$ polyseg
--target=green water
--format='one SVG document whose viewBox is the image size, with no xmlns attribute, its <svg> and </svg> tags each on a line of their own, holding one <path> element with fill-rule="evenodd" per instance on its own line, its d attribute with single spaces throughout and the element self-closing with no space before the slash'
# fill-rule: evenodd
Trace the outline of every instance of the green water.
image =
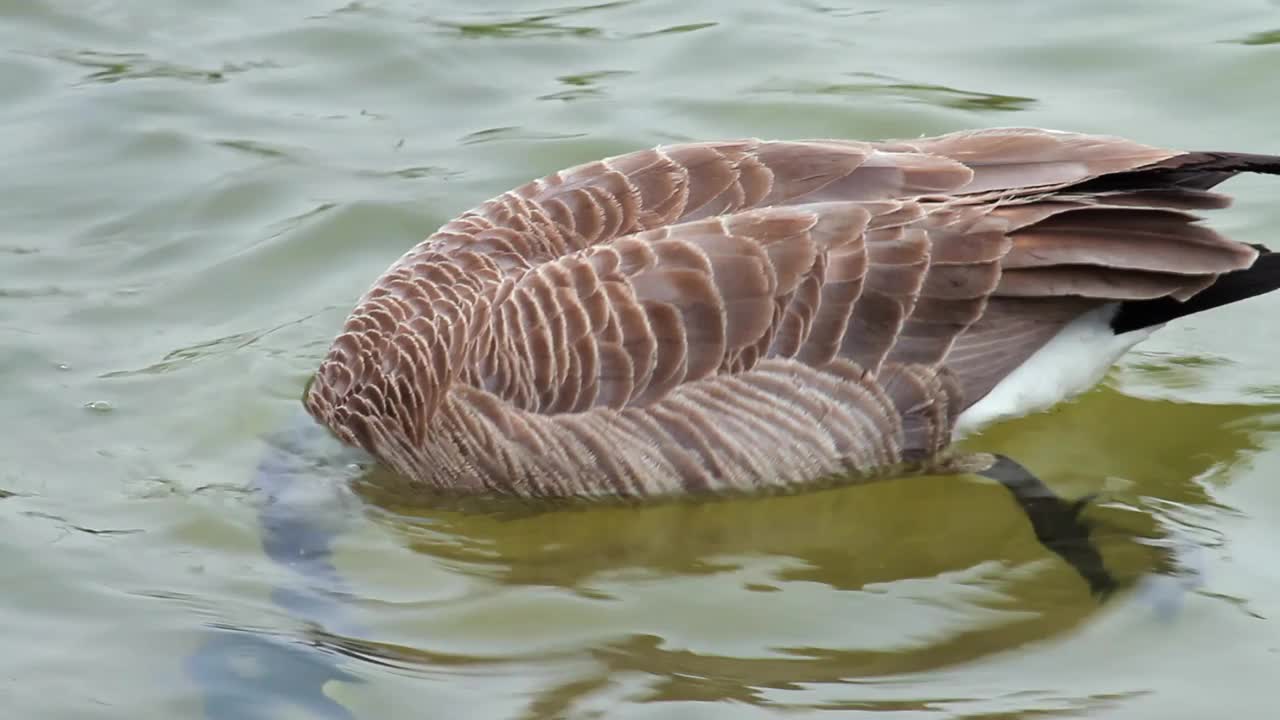
<svg viewBox="0 0 1280 720">
<path fill-rule="evenodd" d="M 529 178 L 589 159 L 668 141 L 738 137 L 900 137 L 1011 123 L 1110 133 L 1186 148 L 1280 151 L 1280 4 L 1256 0 L 1109 2 L 614 2 L 578 7 L 522 2 L 145 2 L 141 0 L 0 0 L 0 457 L 0 703 L 13 718 L 199 718 L 203 691 L 183 662 L 225 627 L 305 641 L 311 631 L 270 599 L 285 573 L 262 554 L 253 499 L 244 490 L 268 431 L 284 421 L 354 299 L 396 256 L 455 213 Z M 1041 547 L 1002 488 L 964 480 L 914 479 L 786 497 L 510 516 L 409 507 L 393 493 L 365 488 L 334 556 L 350 587 L 366 659 L 339 659 L 350 678 L 324 688 L 359 718 L 754 718 L 777 717 L 1188 718 L 1266 715 L 1280 664 L 1280 480 L 1280 337 L 1274 296 L 1176 324 L 1124 360 L 1105 387 L 1058 411 L 994 428 L 975 445 L 1012 453 L 1070 498 L 1102 491 L 1095 537 L 1114 573 L 1133 583 L 1157 561 L 1146 536 L 1175 535 L 1204 579 L 1176 608 L 1159 611 L 1137 590 L 1099 607 L 1073 572 Z M 1250 178 L 1229 186 L 1240 198 L 1214 225 L 1245 241 L 1278 243 L 1280 185 Z"/>
</svg>

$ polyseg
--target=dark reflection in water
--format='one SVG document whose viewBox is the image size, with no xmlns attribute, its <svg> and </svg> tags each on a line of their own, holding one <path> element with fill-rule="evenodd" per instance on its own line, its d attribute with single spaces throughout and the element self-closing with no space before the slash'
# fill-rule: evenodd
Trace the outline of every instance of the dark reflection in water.
<svg viewBox="0 0 1280 720">
<path fill-rule="evenodd" d="M 961 110 L 980 111 L 1019 111 L 1029 109 L 1037 103 L 1036 98 L 966 90 L 930 83 L 910 82 L 874 73 L 860 72 L 846 73 L 852 79 L 846 82 L 834 83 L 816 83 L 801 80 L 784 83 L 776 82 L 757 88 L 760 93 L 783 93 L 795 95 L 879 96 L 891 99 L 902 99 Z"/>
<path fill-rule="evenodd" d="M 633 5 L 635 0 L 619 0 L 608 2 L 551 8 L 528 14 L 514 13 L 504 10 L 474 10 L 463 19 L 427 18 L 423 21 L 446 32 L 455 33 L 463 39 L 472 40 L 553 38 L 627 40 L 688 33 L 718 26 L 719 22 L 707 21 L 661 26 L 655 29 L 636 32 L 614 32 L 607 30 L 599 18 L 603 13 Z"/>
<path fill-rule="evenodd" d="M 590 659 L 589 669 L 540 689 L 530 701 L 528 717 L 554 717 L 627 677 L 649 678 L 635 701 L 731 700 L 761 705 L 778 704 L 768 693 L 816 683 L 844 684 L 942 669 L 1062 636 L 1090 620 L 1101 607 L 1081 578 L 1037 541 L 1027 520 L 1001 485 L 964 477 L 914 477 L 782 496 L 558 508 L 506 503 L 447 503 L 417 494 L 395 478 L 377 470 L 353 484 L 376 520 L 405 545 L 461 573 L 491 579 L 501 588 L 552 587 L 595 602 L 615 602 L 629 591 L 686 578 L 724 577 L 715 601 L 726 603 L 725 614 L 743 618 L 743 637 L 763 639 L 755 651 L 737 653 L 685 646 L 654 631 L 653 618 L 609 627 L 603 638 L 547 653 L 498 655 L 433 649 L 430 640 L 373 641 L 351 621 L 372 598 L 346 594 L 328 556 L 335 526 L 309 522 L 285 503 L 266 516 L 268 554 L 295 567 L 305 582 L 278 592 L 275 601 L 308 626 L 297 638 L 254 635 L 272 669 L 269 683 L 240 687 L 239 694 L 273 697 L 296 693 L 295 703 L 343 718 L 336 704 L 322 705 L 324 682 L 353 677 L 341 668 L 342 657 L 427 675 L 461 668 L 509 675 L 527 665 Z M 1128 587 L 1147 574 L 1175 572 L 1170 546 L 1215 541 L 1193 523 L 1197 513 L 1222 512 L 1210 490 L 1274 428 L 1275 408 L 1265 406 L 1203 405 L 1139 399 L 1104 389 L 1057 411 L 996 428 L 970 445 L 1020 458 L 1067 498 L 1101 494 L 1086 511 L 1095 543 L 1112 574 Z M 826 604 L 849 602 L 848 624 L 889 622 L 889 639 L 852 648 L 834 631 L 827 642 L 786 643 L 785 618 L 772 618 L 766 596 L 782 596 L 797 582 L 827 589 Z M 243 633 L 213 641 L 192 668 L 215 698 L 238 697 L 220 654 L 246 651 Z M 912 613 L 942 608 L 963 622 L 935 629 L 865 614 L 871 597 L 887 598 Z M 732 574 L 763 560 L 771 560 L 768 580 L 745 583 Z M 677 590 L 663 595 L 671 618 L 687 614 Z M 293 672 L 298 682 L 278 682 L 277 674 Z M 1115 701 L 1096 697 L 1088 705 Z"/>
<path fill-rule="evenodd" d="M 993 559 L 1015 564 L 1046 554 L 1032 542 L 1032 532 L 1003 487 L 965 477 L 912 477 L 782 496 L 673 501 L 635 505 L 579 505 L 552 511 L 543 506 L 489 501 L 454 501 L 422 496 L 388 473 L 376 471 L 354 484 L 357 492 L 373 506 L 387 511 L 381 521 L 402 531 L 406 543 L 421 552 L 441 558 L 466 561 L 509 583 L 574 587 L 605 571 L 640 567 L 664 574 L 710 574 L 727 568 L 723 556 L 782 555 L 804 560 L 807 568 L 782 579 L 807 579 L 847 590 L 908 577 L 928 577 Z M 1210 405 L 1139 399 L 1106 388 L 1060 410 L 996 428 L 966 444 L 970 448 L 1000 452 L 1023 461 L 1068 498 L 1101 493 L 1088 515 L 1100 526 L 1097 540 L 1156 532 L 1156 515 L 1164 505 L 1214 505 L 1202 475 L 1216 467 L 1220 477 L 1246 454 L 1261 447 L 1261 437 L 1280 417 L 1272 406 Z M 1070 578 L 1064 566 L 1053 571 Z"/>
<path fill-rule="evenodd" d="M 512 14 L 506 11 L 481 12 L 466 20 L 429 20 L 433 24 L 443 29 L 455 31 L 465 38 L 599 37 L 605 33 L 602 29 L 593 25 L 577 24 L 564 21 L 575 16 L 622 7 L 629 4 L 628 0 L 554 8 L 526 15 Z"/>
<path fill-rule="evenodd" d="M 1280 30 L 1271 30 L 1256 32 L 1232 41 L 1243 45 L 1268 45 L 1280 43 Z"/>
<path fill-rule="evenodd" d="M 897 582 L 951 575 L 997 590 L 974 602 L 1004 613 L 1003 622 L 972 627 L 920 644 L 882 649 L 789 648 L 784 658 L 724 657 L 666 648 L 661 638 L 638 634 L 591 652 L 614 672 L 639 671 L 668 678 L 662 696 L 748 699 L 750 689 L 924 671 L 965 662 L 1063 634 L 1086 621 L 1100 608 L 1079 576 L 1036 542 L 1028 522 L 1003 487 L 963 477 L 917 477 L 787 496 L 575 509 L 557 512 L 507 508 L 448 510 L 415 508 L 404 487 L 390 476 L 374 474 L 357 484 L 357 491 L 372 505 L 388 511 L 380 521 L 397 530 L 412 549 L 513 585 L 557 586 L 592 597 L 610 593 L 597 580 L 624 570 L 645 570 L 647 579 L 727 573 L 760 556 L 795 559 L 774 574 L 774 588 L 795 581 L 818 583 L 837 590 L 892 593 Z M 1208 485 L 1261 445 L 1277 418 L 1273 406 L 1205 405 L 1141 399 L 1103 388 L 1079 403 L 995 429 L 969 445 L 1022 459 L 1067 498 L 1099 493 L 1099 499 L 1086 510 L 1095 541 L 1112 573 L 1130 586 L 1148 572 L 1173 572 L 1169 536 L 1206 544 L 1214 540 L 1189 522 L 1195 508 L 1217 510 Z"/>
<path fill-rule="evenodd" d="M 128 80 L 169 79 L 189 82 L 214 84 L 225 82 L 229 76 L 257 69 L 274 69 L 275 65 L 268 62 L 226 63 L 218 68 L 200 68 L 159 60 L 138 52 L 108 52 L 85 50 L 72 53 L 60 53 L 53 55 L 54 59 L 91 69 L 82 79 L 82 83 L 113 83 Z"/>
</svg>

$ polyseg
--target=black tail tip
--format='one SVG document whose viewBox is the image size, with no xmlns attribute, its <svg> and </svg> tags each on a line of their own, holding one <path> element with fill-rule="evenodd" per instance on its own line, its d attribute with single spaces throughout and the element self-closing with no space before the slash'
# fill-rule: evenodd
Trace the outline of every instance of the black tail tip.
<svg viewBox="0 0 1280 720">
<path fill-rule="evenodd" d="M 1221 275 L 1212 285 L 1184 302 L 1168 297 L 1145 300 L 1123 302 L 1111 322 L 1112 329 L 1117 334 L 1159 325 L 1172 320 L 1261 295 L 1280 289 L 1280 253 L 1274 252 L 1262 245 L 1250 244 L 1261 253 L 1250 267 Z"/>
</svg>

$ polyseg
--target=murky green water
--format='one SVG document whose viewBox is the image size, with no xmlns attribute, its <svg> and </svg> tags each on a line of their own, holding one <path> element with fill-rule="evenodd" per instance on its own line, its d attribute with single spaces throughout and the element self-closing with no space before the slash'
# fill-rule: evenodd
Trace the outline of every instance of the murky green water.
<svg viewBox="0 0 1280 720">
<path fill-rule="evenodd" d="M 271 601 L 285 573 L 263 555 L 248 481 L 266 433 L 292 414 L 304 382 L 358 294 L 402 251 L 454 214 L 521 181 L 571 164 L 664 141 L 734 137 L 905 137 L 975 126 L 1023 124 L 1112 133 L 1196 149 L 1280 151 L 1280 4 L 1255 0 L 1196 2 L 616 2 L 573 8 L 526 2 L 144 2 L 140 0 L 1 0 L 0 5 L 0 454 L 0 702 L 10 718 L 199 718 L 204 690 L 183 664 L 212 638 L 255 635 L 307 642 L 317 633 Z M 1059 411 L 994 428 L 976 444 L 1016 455 L 1067 497 L 1103 491 L 1095 537 L 1113 571 L 1133 582 L 1156 561 L 1147 536 L 1172 533 L 1204 574 L 1201 587 L 1160 613 L 1136 591 L 1100 607 L 1066 566 L 1043 549 L 1003 489 L 964 480 L 913 479 L 785 497 L 511 516 L 403 507 L 397 498 L 367 489 L 337 544 L 336 562 L 354 593 L 357 633 L 342 641 L 362 659 L 334 656 L 349 677 L 324 688 L 359 718 L 743 718 L 891 712 L 894 717 L 1016 717 L 1199 718 L 1270 709 L 1280 661 L 1280 389 L 1275 296 L 1178 324 L 1126 359 L 1106 387 Z M 1232 183 L 1241 200 L 1214 223 L 1245 241 L 1278 243 L 1280 185 L 1255 178 Z M 281 663 L 279 690 L 305 669 Z"/>
</svg>

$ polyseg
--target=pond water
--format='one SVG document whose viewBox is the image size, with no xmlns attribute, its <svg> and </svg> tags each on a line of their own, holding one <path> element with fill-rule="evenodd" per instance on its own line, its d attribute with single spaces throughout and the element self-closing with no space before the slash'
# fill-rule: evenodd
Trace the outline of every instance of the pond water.
<svg viewBox="0 0 1280 720">
<path fill-rule="evenodd" d="M 981 717 L 1202 718 L 1270 708 L 1280 661 L 1280 454 L 1279 295 L 1178 322 L 1125 358 L 1103 387 L 1056 411 L 998 426 L 969 444 L 1015 455 L 1067 498 L 1101 493 L 1087 513 L 1108 566 L 1131 589 L 1100 605 L 1070 568 L 1041 547 L 1004 489 L 968 479 L 916 478 L 781 497 L 521 513 L 416 506 L 371 480 L 329 508 L 343 523 L 332 558 L 350 593 L 342 623 L 317 627 L 272 594 L 291 576 L 263 553 L 255 497 L 245 489 L 270 433 L 295 413 L 303 386 L 359 293 L 399 254 L 454 214 L 532 177 L 587 160 L 668 141 L 743 137 L 908 137 L 979 126 L 1032 125 L 1117 134 L 1176 147 L 1280 152 L 1280 3 L 1256 0 L 1108 2 L 774 2 L 624 0 L 579 6 L 530 1 L 144 2 L 140 0 L 5 0 L 0 11 L 0 382 L 0 530 L 0 700 L 13 718 L 198 718 L 209 696 L 238 699 L 263 717 L 362 717 L 552 718 Z M 1239 240 L 1277 244 L 1280 186 L 1264 177 L 1233 181 L 1237 204 L 1212 222 Z M 1181 596 L 1147 591 L 1170 537 L 1197 580 Z M 240 685 L 191 661 L 219 653 L 244 676 L 267 680 Z M 313 480 L 322 493 L 350 486 L 345 469 L 317 467 Z M 267 707 L 296 688 L 334 704 Z"/>
</svg>

